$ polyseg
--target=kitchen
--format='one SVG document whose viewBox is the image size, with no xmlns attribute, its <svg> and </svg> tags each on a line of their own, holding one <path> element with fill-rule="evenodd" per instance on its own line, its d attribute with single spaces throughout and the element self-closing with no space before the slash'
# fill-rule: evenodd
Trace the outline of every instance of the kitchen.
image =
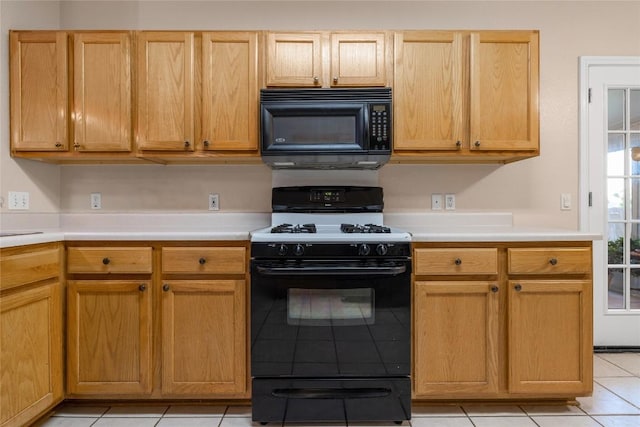
<svg viewBox="0 0 640 427">
<path fill-rule="evenodd" d="M 127 2 L 113 4 L 109 2 L 2 2 L 2 122 L 1 167 L 2 196 L 6 199 L 8 191 L 30 192 L 30 210 L 26 213 L 8 215 L 7 202 L 2 207 L 2 229 L 9 229 L 6 221 L 19 220 L 66 221 L 74 215 L 104 216 L 107 221 L 109 214 L 174 215 L 189 213 L 212 229 L 240 214 L 249 214 L 257 228 L 267 224 L 272 186 L 305 184 L 376 185 L 385 190 L 385 214 L 431 214 L 431 194 L 456 194 L 456 209 L 434 217 L 445 221 L 464 220 L 468 213 L 510 213 L 514 226 L 547 227 L 576 230 L 578 226 L 578 55 L 637 55 L 640 50 L 638 31 L 633 25 L 638 15 L 637 6 L 623 2 L 545 3 L 527 2 L 355 2 L 347 4 L 358 13 L 335 13 L 347 7 L 344 2 Z M 482 164 L 388 164 L 377 171 L 324 172 L 320 171 L 273 171 L 263 165 L 57 165 L 11 158 L 9 154 L 8 53 L 8 29 L 202 29 L 233 30 L 278 29 L 282 30 L 329 29 L 540 29 L 540 156 L 506 165 Z M 209 193 L 219 193 L 220 212 L 208 212 L 207 203 Z M 101 193 L 103 208 L 98 211 L 90 209 L 90 193 Z M 560 196 L 563 192 L 572 195 L 573 207 L 569 210 L 560 210 Z M 616 20 L 601 21 L 601 16 L 616 16 Z M 183 17 L 177 25 L 176 16 Z"/>
</svg>

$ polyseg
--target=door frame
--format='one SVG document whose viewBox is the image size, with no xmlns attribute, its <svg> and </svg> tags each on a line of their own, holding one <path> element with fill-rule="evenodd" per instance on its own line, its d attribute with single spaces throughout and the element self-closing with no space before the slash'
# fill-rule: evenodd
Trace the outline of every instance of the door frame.
<svg viewBox="0 0 640 427">
<path fill-rule="evenodd" d="M 591 232 L 589 224 L 590 208 L 599 208 L 599 206 L 589 206 L 590 196 L 589 167 L 590 163 L 589 150 L 589 90 L 590 68 L 600 66 L 640 66 L 640 56 L 580 56 L 579 61 L 579 183 L 579 208 L 578 212 L 579 230 L 583 232 Z M 594 266 L 605 261 L 602 257 L 601 251 L 594 251 L 592 260 Z M 601 286 L 606 286 L 595 282 L 601 279 L 594 275 L 593 280 L 594 292 L 592 292 L 596 301 L 596 292 L 602 291 Z M 594 302 L 594 322 L 596 322 L 603 315 L 599 312 L 604 308 Z M 606 200 L 601 197 L 593 196 L 592 200 Z M 599 328 L 594 324 L 594 332 Z M 603 242 L 606 236 L 601 236 Z M 606 348 L 618 347 L 614 345 Z M 593 343 L 598 347 L 597 342 Z"/>
</svg>

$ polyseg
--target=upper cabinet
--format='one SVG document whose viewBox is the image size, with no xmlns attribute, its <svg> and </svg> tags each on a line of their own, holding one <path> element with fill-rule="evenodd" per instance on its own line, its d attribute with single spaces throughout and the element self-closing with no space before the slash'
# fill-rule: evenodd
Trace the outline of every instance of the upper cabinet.
<svg viewBox="0 0 640 427">
<path fill-rule="evenodd" d="M 132 125 L 131 106 L 131 34 L 127 32 L 12 32 L 10 36 L 11 97 L 11 150 L 13 155 L 46 160 L 95 160 L 131 158 Z"/>
<path fill-rule="evenodd" d="M 131 35 L 127 33 L 77 33 L 73 35 L 74 54 L 73 71 L 73 124 L 74 128 L 73 149 L 79 151 L 131 151 L 132 132 L 131 105 Z"/>
<path fill-rule="evenodd" d="M 194 34 L 187 32 L 140 32 L 138 36 L 138 61 L 137 65 L 138 77 L 138 122 L 137 147 L 142 150 L 183 151 L 194 151 Z"/>
<path fill-rule="evenodd" d="M 68 149 L 68 127 L 67 123 L 68 105 L 67 33 L 45 31 L 41 32 L 10 32 L 10 66 L 11 128 L 11 153 L 33 151 L 64 151 Z"/>
<path fill-rule="evenodd" d="M 235 156 L 259 159 L 258 141 L 258 32 L 209 32 L 201 33 L 179 32 L 140 32 L 138 36 L 138 123 L 137 147 L 142 158 L 153 158 L 157 161 L 192 160 L 215 157 Z M 187 153 L 194 152 L 189 156 L 176 156 L 176 152 Z"/>
<path fill-rule="evenodd" d="M 462 163 L 505 163 L 539 155 L 539 31 L 395 31 L 365 31 L 10 31 L 11 152 L 13 156 L 55 162 L 260 163 L 259 136 L 259 94 L 262 87 L 308 88 L 393 87 L 393 149 L 391 163 L 455 162 Z"/>
<path fill-rule="evenodd" d="M 279 87 L 347 87 L 370 86 L 388 86 L 390 81 L 391 59 L 391 48 L 390 33 L 385 31 L 371 32 L 270 32 L 266 34 L 266 86 Z"/>
<path fill-rule="evenodd" d="M 538 80 L 538 31 L 490 31 L 468 32 L 442 31 L 410 31 L 395 33 L 394 103 L 394 161 L 407 161 L 507 162 L 539 155 Z"/>
</svg>

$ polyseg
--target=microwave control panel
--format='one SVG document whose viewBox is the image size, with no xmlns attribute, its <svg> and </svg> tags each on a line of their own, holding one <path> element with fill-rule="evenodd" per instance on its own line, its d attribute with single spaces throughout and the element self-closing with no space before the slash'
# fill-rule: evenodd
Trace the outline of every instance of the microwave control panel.
<svg viewBox="0 0 640 427">
<path fill-rule="evenodd" d="M 390 110 L 391 106 L 387 103 L 383 103 L 379 104 L 369 104 L 369 119 L 370 141 L 369 150 L 390 150 L 390 141 L 389 137 L 390 133 L 390 125 L 391 115 Z"/>
</svg>

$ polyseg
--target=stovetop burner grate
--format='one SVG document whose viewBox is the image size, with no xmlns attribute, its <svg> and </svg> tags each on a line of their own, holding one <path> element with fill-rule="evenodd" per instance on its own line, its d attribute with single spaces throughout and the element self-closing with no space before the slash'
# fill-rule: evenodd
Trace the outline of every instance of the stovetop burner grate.
<svg viewBox="0 0 640 427">
<path fill-rule="evenodd" d="M 294 225 L 285 223 L 271 228 L 271 233 L 315 233 L 317 232 L 315 224 L 301 224 L 303 225 L 298 224 Z"/>
<path fill-rule="evenodd" d="M 382 225 L 368 224 L 361 225 L 359 224 L 346 224 L 342 223 L 340 228 L 343 233 L 390 233 L 391 231 L 389 227 L 381 226 Z"/>
</svg>

